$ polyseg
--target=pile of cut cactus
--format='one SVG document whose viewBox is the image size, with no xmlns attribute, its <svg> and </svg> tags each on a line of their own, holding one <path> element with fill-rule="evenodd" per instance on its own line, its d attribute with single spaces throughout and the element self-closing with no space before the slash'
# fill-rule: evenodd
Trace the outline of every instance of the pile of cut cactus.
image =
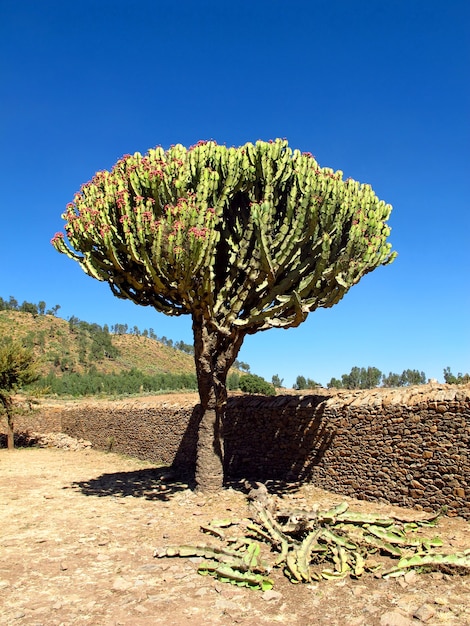
<svg viewBox="0 0 470 626">
<path fill-rule="evenodd" d="M 226 545 L 185 545 L 163 548 L 155 552 L 155 557 L 203 557 L 197 568 L 201 575 L 212 575 L 221 581 L 265 591 L 271 589 L 275 583 L 269 576 L 273 568 L 281 568 L 292 583 L 307 583 L 324 580 L 336 580 L 349 576 L 357 578 L 368 572 L 384 578 L 403 576 L 409 570 L 420 572 L 435 570 L 470 574 L 470 550 L 449 554 L 438 551 L 444 545 L 439 537 L 427 538 L 416 531 L 437 525 L 442 512 L 423 520 L 408 522 L 396 518 L 350 511 L 346 501 L 326 511 L 310 510 L 272 511 L 272 507 L 256 501 L 252 502 L 253 518 L 237 523 L 230 520 L 214 520 L 209 524 L 201 526 L 201 530 L 218 538 Z M 226 537 L 226 528 L 244 528 L 243 536 Z M 270 553 L 263 559 L 261 542 L 270 546 Z"/>
</svg>

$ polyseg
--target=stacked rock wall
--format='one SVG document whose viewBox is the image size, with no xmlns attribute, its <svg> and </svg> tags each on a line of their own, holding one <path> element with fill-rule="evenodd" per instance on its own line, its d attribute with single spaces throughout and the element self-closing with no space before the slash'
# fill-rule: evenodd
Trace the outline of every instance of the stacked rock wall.
<svg viewBox="0 0 470 626">
<path fill-rule="evenodd" d="M 229 399 L 225 428 L 226 474 L 229 478 L 251 478 L 262 481 L 272 480 L 287 481 L 306 480 L 334 492 L 369 500 L 381 500 L 404 506 L 435 510 L 444 505 L 453 513 L 470 519 L 470 386 L 427 385 L 399 390 L 378 389 L 367 391 L 320 392 L 306 396 L 283 395 L 272 398 L 257 396 L 236 396 Z M 67 434 L 92 441 L 96 448 L 121 452 L 152 461 L 187 468 L 194 464 L 199 413 L 197 405 L 191 404 L 122 401 L 114 402 L 77 403 L 61 412 L 60 429 Z M 52 416 L 57 425 L 57 411 Z"/>
</svg>

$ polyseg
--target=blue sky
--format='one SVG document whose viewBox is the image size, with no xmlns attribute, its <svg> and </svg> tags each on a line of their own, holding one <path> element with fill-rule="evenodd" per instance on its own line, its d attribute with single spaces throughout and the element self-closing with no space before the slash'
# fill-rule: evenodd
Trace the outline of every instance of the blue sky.
<svg viewBox="0 0 470 626">
<path fill-rule="evenodd" d="M 157 335 L 192 342 L 190 318 L 171 318 L 113 297 L 107 285 L 88 278 L 74 262 L 54 250 L 48 241 L 64 224 L 60 216 L 76 190 L 98 170 L 110 168 L 122 154 L 177 143 L 189 145 L 206 138 L 233 145 L 285 136 L 292 147 L 313 153 L 321 165 L 343 170 L 346 176 L 371 184 L 380 198 L 393 205 L 391 242 L 400 255 L 395 262 L 368 275 L 334 308 L 315 312 L 297 329 L 267 331 L 247 338 L 238 357 L 267 379 L 277 373 L 289 387 L 300 374 L 324 384 L 354 367 L 376 366 L 385 373 L 416 369 L 443 381 L 442 369 L 449 365 L 454 373 L 470 371 L 470 248 L 469 244 L 470 52 L 470 4 L 463 0 L 354 0 L 237 0 L 182 0 L 175 2 L 152 0 L 97 0 L 61 1 L 3 0 L 0 9 L 0 169 L 1 173 L 0 296 L 35 302 L 44 299 L 49 307 L 60 303 L 59 315 L 104 324 L 125 323 L 155 330 Z"/>
</svg>

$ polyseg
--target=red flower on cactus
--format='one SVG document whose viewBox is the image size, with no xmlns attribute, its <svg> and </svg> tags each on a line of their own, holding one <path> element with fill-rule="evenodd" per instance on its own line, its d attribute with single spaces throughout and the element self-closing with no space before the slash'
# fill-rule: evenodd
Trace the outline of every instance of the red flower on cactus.
<svg viewBox="0 0 470 626">
<path fill-rule="evenodd" d="M 51 240 L 51 244 L 55 244 L 58 240 L 63 240 L 64 236 L 65 235 L 61 232 L 56 232 Z"/>
<path fill-rule="evenodd" d="M 191 227 L 188 232 L 192 235 L 197 239 L 203 239 L 207 236 L 208 229 L 204 227 L 203 228 Z"/>
</svg>

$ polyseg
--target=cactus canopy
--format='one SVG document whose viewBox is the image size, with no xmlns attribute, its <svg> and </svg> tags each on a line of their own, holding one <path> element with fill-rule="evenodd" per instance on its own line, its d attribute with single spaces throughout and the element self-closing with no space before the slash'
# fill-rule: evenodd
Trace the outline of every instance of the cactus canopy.
<svg viewBox="0 0 470 626">
<path fill-rule="evenodd" d="M 391 231 L 386 223 L 392 207 L 376 197 L 370 186 L 343 177 L 343 172 L 320 167 L 313 156 L 290 148 L 286 140 L 278 140 L 227 148 L 212 141 L 199 143 L 188 149 L 181 145 L 123 156 L 110 171 L 100 171 L 80 189 L 64 213 L 66 237 L 58 232 L 51 241 L 56 249 L 78 262 L 86 273 L 109 284 L 114 295 L 171 315 L 191 314 L 193 322 L 196 367 L 203 412 L 213 407 L 218 416 L 215 436 L 220 438 L 226 397 L 225 382 L 227 372 L 236 357 L 245 336 L 268 328 L 297 326 L 316 308 L 333 306 L 367 273 L 392 261 L 395 255 L 386 239 Z"/>
</svg>

